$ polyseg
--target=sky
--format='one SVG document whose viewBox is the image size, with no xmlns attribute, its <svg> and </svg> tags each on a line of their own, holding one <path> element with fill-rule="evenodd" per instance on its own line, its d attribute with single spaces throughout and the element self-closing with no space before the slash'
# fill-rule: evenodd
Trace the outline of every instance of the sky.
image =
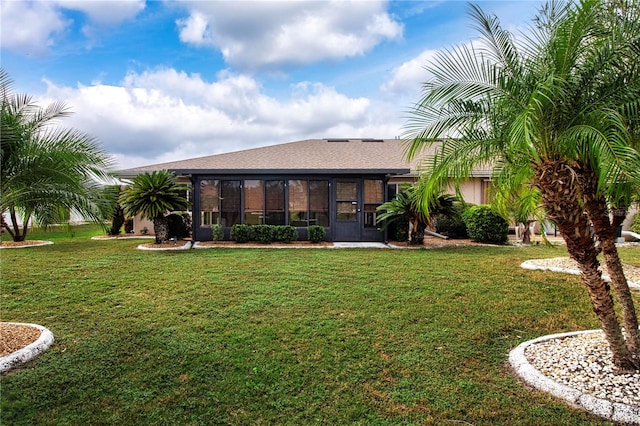
<svg viewBox="0 0 640 426">
<path fill-rule="evenodd" d="M 30 94 L 40 106 L 62 101 L 74 114 L 57 125 L 78 129 L 92 136 L 114 160 L 114 168 L 123 169 L 313 138 L 392 138 L 402 136 L 408 110 L 420 99 L 421 84 L 431 78 L 425 67 L 438 51 L 471 42 L 477 35 L 468 16 L 469 3 L 461 1 L 268 1 L 52 0 L 38 1 L 0 0 L 0 63 L 14 81 L 14 92 Z M 483 10 L 496 14 L 504 27 L 516 32 L 526 30 L 542 1 L 475 1 Z"/>
</svg>

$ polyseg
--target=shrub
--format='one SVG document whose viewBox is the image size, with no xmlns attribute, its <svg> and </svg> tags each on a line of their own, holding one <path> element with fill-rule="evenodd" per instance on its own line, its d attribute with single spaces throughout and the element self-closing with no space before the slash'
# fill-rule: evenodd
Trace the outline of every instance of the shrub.
<svg viewBox="0 0 640 426">
<path fill-rule="evenodd" d="M 321 226 L 317 225 L 312 225 L 307 228 L 308 232 L 308 238 L 310 242 L 315 243 L 319 243 L 325 240 L 325 228 Z"/>
<path fill-rule="evenodd" d="M 451 214 L 440 214 L 435 217 L 436 228 L 436 232 L 455 239 L 462 238 L 468 238 L 468 234 L 466 225 L 462 216 L 463 212 L 462 205 L 454 209 L 455 211 Z"/>
<path fill-rule="evenodd" d="M 224 234 L 222 225 L 218 224 L 215 224 L 211 226 L 212 234 L 212 240 L 215 241 L 222 241 L 224 238 Z"/>
<path fill-rule="evenodd" d="M 254 234 L 253 230 L 249 225 L 243 224 L 236 224 L 232 226 L 230 235 L 231 239 L 239 243 L 245 243 L 254 239 Z"/>
<path fill-rule="evenodd" d="M 268 244 L 274 241 L 276 235 L 276 231 L 274 226 L 268 225 L 256 225 L 252 226 L 255 237 L 257 241 L 264 244 Z"/>
<path fill-rule="evenodd" d="M 630 228 L 633 232 L 638 233 L 640 233 L 640 213 L 636 213 L 638 214 L 635 214 Z"/>
<path fill-rule="evenodd" d="M 463 218 L 467 228 L 468 235 L 473 240 L 488 243 L 505 243 L 508 239 L 508 232 L 509 226 L 507 221 L 501 216 L 495 213 L 489 206 L 483 205 L 478 205 L 470 208 L 463 213 Z"/>
<path fill-rule="evenodd" d="M 281 226 L 276 226 L 276 240 L 282 242 L 286 243 L 290 243 L 298 239 L 298 233 L 296 227 L 292 226 L 287 226 L 283 225 Z"/>
<path fill-rule="evenodd" d="M 390 239 L 395 241 L 402 242 L 407 241 L 408 239 L 409 222 L 404 218 L 399 218 L 399 219 L 390 223 L 388 227 L 388 235 Z"/>
<path fill-rule="evenodd" d="M 168 230 L 168 237 L 175 237 L 181 239 L 189 235 L 190 228 L 184 215 L 189 216 L 186 214 L 171 213 L 167 216 Z"/>
</svg>

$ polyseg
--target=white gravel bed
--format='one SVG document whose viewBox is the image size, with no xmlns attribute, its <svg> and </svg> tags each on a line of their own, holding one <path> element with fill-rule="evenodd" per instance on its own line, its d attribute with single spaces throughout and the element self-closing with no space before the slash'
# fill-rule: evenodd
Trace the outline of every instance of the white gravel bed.
<svg viewBox="0 0 640 426">
<path fill-rule="evenodd" d="M 579 334 L 567 337 L 542 341 L 528 346 L 524 353 L 528 361 L 541 373 L 555 381 L 584 393 L 589 394 L 596 398 L 634 406 L 640 409 L 640 372 L 618 374 L 614 373 L 611 352 L 602 332 L 592 332 L 594 333 Z"/>
<path fill-rule="evenodd" d="M 527 260 L 521 264 L 521 268 L 536 270 L 548 270 L 556 272 L 563 272 L 577 275 L 580 274 L 577 264 L 574 260 L 568 257 L 556 257 L 558 258 L 539 259 Z M 622 265 L 628 282 L 629 287 L 640 290 L 640 268 L 632 265 Z M 603 277 L 606 281 L 610 279 L 607 273 L 603 271 Z"/>
</svg>

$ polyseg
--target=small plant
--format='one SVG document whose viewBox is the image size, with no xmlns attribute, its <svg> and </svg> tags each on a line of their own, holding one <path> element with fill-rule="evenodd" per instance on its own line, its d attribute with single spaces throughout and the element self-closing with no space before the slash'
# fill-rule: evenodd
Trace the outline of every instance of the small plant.
<svg viewBox="0 0 640 426">
<path fill-rule="evenodd" d="M 466 225 L 468 234 L 471 239 L 476 241 L 488 243 L 496 243 L 501 244 L 508 241 L 508 232 L 509 226 L 507 221 L 501 216 L 496 213 L 487 205 L 478 205 L 470 208 L 463 213 L 463 218 Z"/>
<path fill-rule="evenodd" d="M 461 206 L 455 207 L 453 212 L 446 214 L 438 214 L 435 219 L 436 231 L 451 238 L 456 239 L 468 238 L 467 228 L 462 216 L 463 209 Z"/>
<path fill-rule="evenodd" d="M 254 239 L 254 231 L 251 226 L 244 224 L 236 224 L 232 227 L 230 236 L 232 240 L 236 241 L 238 243 L 245 243 Z"/>
<path fill-rule="evenodd" d="M 140 232 L 143 235 L 147 235 L 149 231 L 147 227 L 146 226 L 142 228 Z"/>
<path fill-rule="evenodd" d="M 171 213 L 167 216 L 168 230 L 168 235 L 171 237 L 175 237 L 181 239 L 189 236 L 190 232 L 190 218 L 188 214 Z"/>
<path fill-rule="evenodd" d="M 270 225 L 256 225 L 252 226 L 256 241 L 257 241 L 263 244 L 269 244 L 275 240 L 276 234 L 276 230 L 274 226 Z"/>
<path fill-rule="evenodd" d="M 630 228 L 633 232 L 638 233 L 640 233 L 640 213 L 636 213 L 638 214 L 635 214 Z"/>
<path fill-rule="evenodd" d="M 284 225 L 280 226 L 276 226 L 276 240 L 282 242 L 286 243 L 290 243 L 298 239 L 298 232 L 296 227 L 288 225 Z"/>
<path fill-rule="evenodd" d="M 319 243 L 325 240 L 325 228 L 321 226 L 317 225 L 312 225 L 307 228 L 308 232 L 308 238 L 310 242 L 315 243 Z"/>
<path fill-rule="evenodd" d="M 224 234 L 222 225 L 218 224 L 215 224 L 211 226 L 212 234 L 212 240 L 215 241 L 222 241 L 224 238 Z"/>
</svg>

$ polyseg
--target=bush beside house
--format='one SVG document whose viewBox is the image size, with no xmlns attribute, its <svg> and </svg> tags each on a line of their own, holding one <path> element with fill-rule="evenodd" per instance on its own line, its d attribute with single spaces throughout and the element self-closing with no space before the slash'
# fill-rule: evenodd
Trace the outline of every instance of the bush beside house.
<svg viewBox="0 0 640 426">
<path fill-rule="evenodd" d="M 463 213 L 463 217 L 469 237 L 473 240 L 486 243 L 494 243 L 501 244 L 508 241 L 509 224 L 504 218 L 493 211 L 489 205 L 478 205 L 470 208 Z"/>
</svg>

